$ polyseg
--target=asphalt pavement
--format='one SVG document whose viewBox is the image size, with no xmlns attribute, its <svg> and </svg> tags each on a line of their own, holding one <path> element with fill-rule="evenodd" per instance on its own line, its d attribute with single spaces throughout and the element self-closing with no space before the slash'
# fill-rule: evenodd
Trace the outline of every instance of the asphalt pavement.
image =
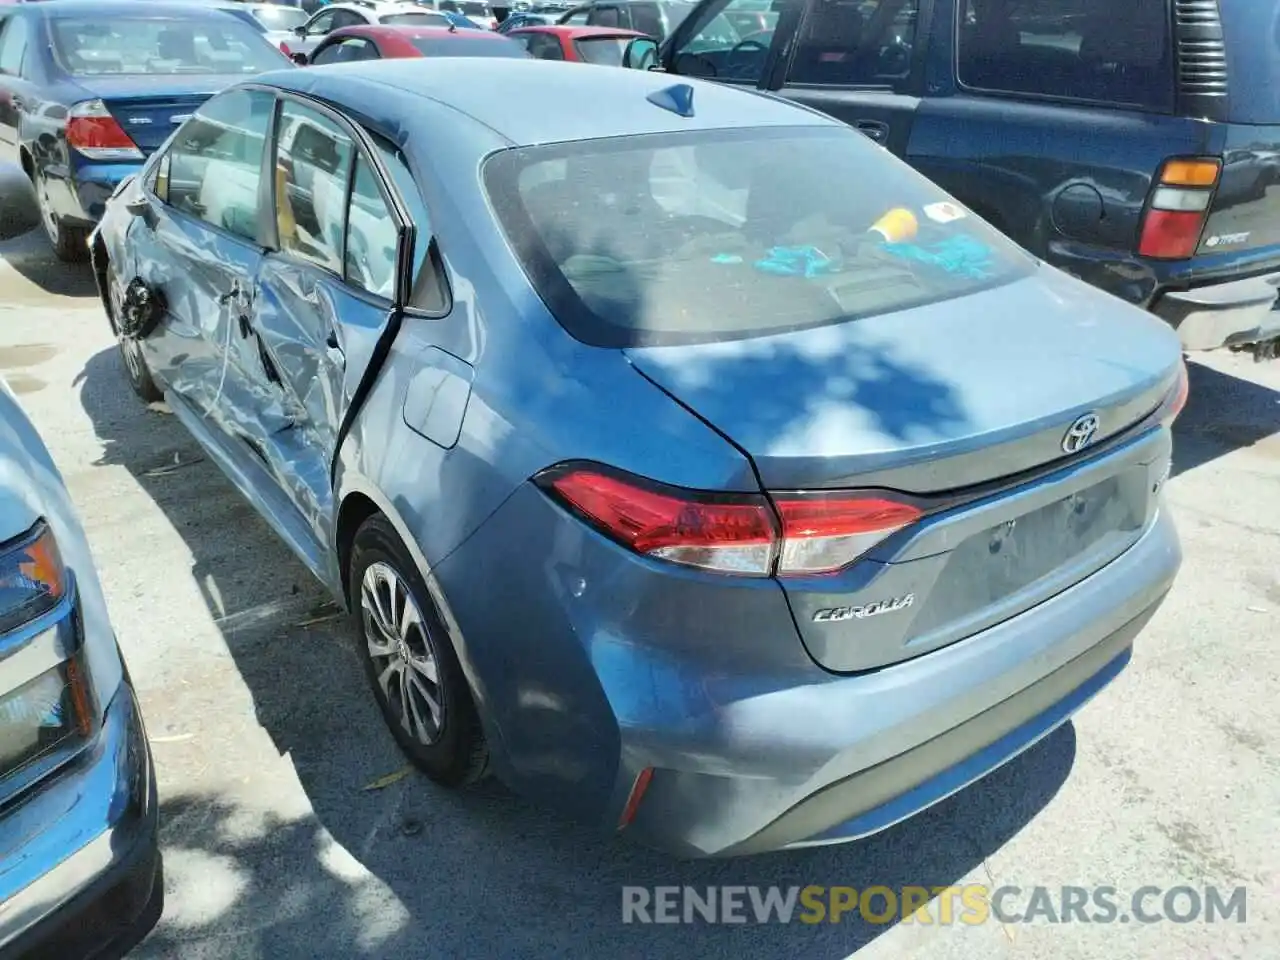
<svg viewBox="0 0 1280 960">
<path fill-rule="evenodd" d="M 1280 955 L 1280 362 L 1257 366 L 1244 356 L 1214 355 L 1191 364 L 1191 400 L 1180 426 L 1168 499 L 1183 537 L 1187 560 L 1169 600 L 1139 639 L 1133 665 L 1070 723 L 1015 761 L 924 814 L 862 843 L 732 861 L 679 862 L 586 832 L 552 810 L 533 808 L 492 781 L 455 795 L 408 772 L 368 695 L 349 631 L 314 580 L 234 491 L 170 414 L 141 406 L 130 390 L 87 271 L 54 262 L 20 179 L 0 170 L 0 367 L 31 413 L 63 471 L 93 544 L 116 628 L 140 692 L 159 773 L 168 902 L 160 927 L 134 954 L 141 960 L 368 958 L 835 958 L 1085 960 L 1104 958 L 1265 958 Z M 815 924 L 637 925 L 620 922 L 623 885 L 964 885 L 1109 885 L 1125 895 L 1142 887 L 1246 888 L 1248 915 L 1240 922 L 988 923 Z"/>
</svg>

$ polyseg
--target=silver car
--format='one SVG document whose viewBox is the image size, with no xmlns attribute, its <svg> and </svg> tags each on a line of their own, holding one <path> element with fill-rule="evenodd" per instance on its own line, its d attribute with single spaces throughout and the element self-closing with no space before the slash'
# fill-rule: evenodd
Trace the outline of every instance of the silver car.
<svg viewBox="0 0 1280 960">
<path fill-rule="evenodd" d="M 61 477 L 48 452 L 9 388 L 0 380 L 0 637 L 0 906 L 0 955 L 7 957 L 48 956 L 69 960 L 127 950 L 152 928 L 162 912 L 163 886 L 157 839 L 158 808 L 154 772 L 138 704 L 118 648 L 86 539 Z"/>
</svg>

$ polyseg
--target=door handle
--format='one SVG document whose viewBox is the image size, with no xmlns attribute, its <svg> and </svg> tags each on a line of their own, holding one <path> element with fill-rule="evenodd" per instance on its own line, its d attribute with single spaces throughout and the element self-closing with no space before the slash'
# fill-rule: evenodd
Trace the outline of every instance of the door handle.
<svg viewBox="0 0 1280 960">
<path fill-rule="evenodd" d="M 883 144 L 887 141 L 890 129 L 887 123 L 874 120 L 858 120 L 853 123 L 856 129 L 877 143 Z"/>
</svg>

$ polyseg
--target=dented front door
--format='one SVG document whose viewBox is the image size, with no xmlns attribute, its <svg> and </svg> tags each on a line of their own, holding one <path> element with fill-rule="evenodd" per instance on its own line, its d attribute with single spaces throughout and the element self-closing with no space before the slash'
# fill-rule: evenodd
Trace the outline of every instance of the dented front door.
<svg viewBox="0 0 1280 960">
<path fill-rule="evenodd" d="M 377 176 L 345 122 L 307 104 L 285 99 L 278 118 L 274 174 L 278 250 L 266 255 L 259 272 L 255 328 L 273 367 L 274 385 L 294 411 L 293 429 L 277 436 L 269 455 L 285 489 L 323 542 L 327 537 L 332 511 L 331 469 L 345 416 L 393 316 L 400 227 L 385 198 Z"/>
</svg>

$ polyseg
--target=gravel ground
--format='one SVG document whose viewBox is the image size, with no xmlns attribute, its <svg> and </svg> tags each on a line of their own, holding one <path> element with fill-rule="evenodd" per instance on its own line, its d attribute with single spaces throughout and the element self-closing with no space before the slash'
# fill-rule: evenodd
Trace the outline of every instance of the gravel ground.
<svg viewBox="0 0 1280 960">
<path fill-rule="evenodd" d="M 170 415 L 144 409 L 130 393 L 87 272 L 53 263 L 25 193 L 10 171 L 0 175 L 0 369 L 31 412 L 61 466 L 92 540 L 117 629 L 142 697 L 160 777 L 169 904 L 160 927 L 134 954 L 140 958 L 237 958 L 620 957 L 1007 958 L 1066 959 L 1279 957 L 1280 647 L 1280 362 L 1261 366 L 1229 354 L 1195 362 L 1168 495 L 1184 539 L 1187 561 L 1170 599 L 1140 639 L 1133 666 L 1071 723 L 1011 764 L 921 816 L 860 844 L 726 862 L 680 863 L 586 834 L 551 811 L 533 809 L 494 783 L 454 796 L 411 774 L 373 791 L 365 787 L 405 766 L 368 697 L 345 624 L 335 618 L 320 588 L 248 508 Z M 1143 885 L 1247 887 L 1247 923 L 868 925 L 637 926 L 620 923 L 623 884 L 947 885 L 967 882 L 1020 887 L 1109 884 L 1126 896 Z"/>
</svg>

